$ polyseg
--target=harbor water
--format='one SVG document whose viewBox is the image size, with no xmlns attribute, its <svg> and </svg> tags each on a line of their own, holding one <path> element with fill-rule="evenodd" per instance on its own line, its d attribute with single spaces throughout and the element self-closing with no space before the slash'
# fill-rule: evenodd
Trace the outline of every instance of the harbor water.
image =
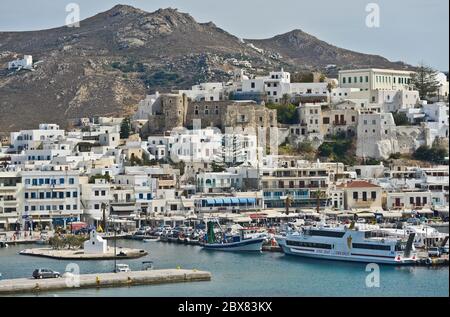
<svg viewBox="0 0 450 317">
<path fill-rule="evenodd" d="M 269 252 L 257 253 L 232 253 L 204 250 L 200 247 L 160 242 L 144 242 L 129 240 L 118 240 L 117 245 L 123 247 L 144 249 L 150 253 L 143 258 L 130 260 L 118 260 L 118 263 L 127 263 L 132 270 L 141 270 L 143 261 L 153 261 L 155 269 L 175 268 L 177 267 L 210 271 L 213 279 L 209 282 L 200 282 L 99 289 L 77 289 L 26 295 L 38 296 L 181 296 L 325 296 L 449 296 L 449 267 L 424 267 L 412 266 L 398 267 L 380 264 L 379 287 L 366 286 L 366 279 L 370 279 L 371 272 L 366 270 L 366 264 L 310 259 Z M 0 272 L 5 279 L 29 277 L 35 268 L 50 268 L 64 273 L 68 264 L 75 263 L 79 266 L 81 274 L 101 272 L 111 272 L 114 268 L 114 261 L 66 261 L 20 255 L 18 251 L 37 245 L 18 245 L 0 249 Z"/>
</svg>

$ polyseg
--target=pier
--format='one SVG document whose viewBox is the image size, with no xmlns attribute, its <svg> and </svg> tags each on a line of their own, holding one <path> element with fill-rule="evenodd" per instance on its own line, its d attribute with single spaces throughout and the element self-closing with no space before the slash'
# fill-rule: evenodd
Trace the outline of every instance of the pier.
<svg viewBox="0 0 450 317">
<path fill-rule="evenodd" d="M 35 248 L 22 250 L 19 254 L 23 255 L 36 256 L 40 257 L 44 257 L 63 260 L 103 260 L 124 259 L 133 259 L 142 257 L 148 255 L 147 251 L 140 249 L 121 248 L 117 248 L 117 254 L 114 253 L 114 248 L 108 247 L 107 252 L 103 253 L 86 254 L 83 250 L 77 249 L 71 250 L 67 249 L 61 250 L 57 250 L 50 248 Z"/>
<path fill-rule="evenodd" d="M 43 279 L 25 278 L 4 280 L 0 280 L 0 295 L 20 293 L 33 293 L 67 289 L 86 288 L 127 287 L 138 285 L 145 285 L 171 283 L 203 281 L 211 281 L 211 273 L 206 271 L 202 271 L 182 269 L 164 269 L 162 270 L 132 271 L 132 272 L 85 274 L 79 275 L 79 285 L 74 286 L 74 278 L 59 278 Z"/>
</svg>

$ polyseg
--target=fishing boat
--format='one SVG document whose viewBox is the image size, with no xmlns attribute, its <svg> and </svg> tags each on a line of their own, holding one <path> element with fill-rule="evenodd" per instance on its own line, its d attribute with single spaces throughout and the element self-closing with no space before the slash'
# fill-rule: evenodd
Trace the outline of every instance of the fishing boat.
<svg viewBox="0 0 450 317">
<path fill-rule="evenodd" d="M 239 234 L 232 233 L 228 234 L 223 231 L 221 236 L 217 237 L 214 228 L 214 222 L 210 221 L 207 224 L 207 232 L 205 240 L 206 241 L 203 245 L 203 248 L 208 250 L 229 251 L 262 251 L 262 245 L 265 241 L 267 237 L 262 234 L 258 236 L 253 235 L 249 237 L 245 237 L 245 230 L 239 230 Z"/>
<path fill-rule="evenodd" d="M 398 265 L 415 263 L 418 257 L 413 244 L 415 234 L 411 233 L 408 237 L 407 241 L 400 239 L 389 237 L 380 237 L 373 230 L 361 225 L 357 225 L 353 222 L 349 225 L 343 225 L 331 226 L 323 224 L 316 227 L 305 227 L 300 231 L 290 232 L 283 236 L 276 236 L 277 242 L 285 254 L 322 259 L 376 263 L 394 264 Z"/>
</svg>

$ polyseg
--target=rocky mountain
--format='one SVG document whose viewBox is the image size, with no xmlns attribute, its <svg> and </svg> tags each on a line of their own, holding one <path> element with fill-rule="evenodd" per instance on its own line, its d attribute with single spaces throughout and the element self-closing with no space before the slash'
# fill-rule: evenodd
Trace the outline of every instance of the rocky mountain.
<svg viewBox="0 0 450 317">
<path fill-rule="evenodd" d="M 0 132 L 36 127 L 41 122 L 55 122 L 67 128 L 68 119 L 96 115 L 122 115 L 131 113 L 145 94 L 156 90 L 165 91 L 176 88 L 186 88 L 202 81 L 227 81 L 236 67 L 245 68 L 250 73 L 260 73 L 283 67 L 288 70 L 319 68 L 331 63 L 341 66 L 370 66 L 404 68 L 403 64 L 390 62 L 382 57 L 356 53 L 332 46 L 300 31 L 295 31 L 266 40 L 241 40 L 211 23 L 198 23 L 188 14 L 179 12 L 175 9 L 162 9 L 149 13 L 129 6 L 117 5 L 110 10 L 81 21 L 79 27 L 62 27 L 46 30 L 26 32 L 0 32 Z M 33 72 L 24 70 L 13 72 L 6 70 L 6 62 L 29 53 L 38 64 Z"/>
<path fill-rule="evenodd" d="M 382 56 L 365 54 L 360 53 L 340 48 L 320 40 L 309 34 L 297 29 L 290 32 L 267 39 L 259 40 L 244 40 L 264 50 L 279 53 L 284 58 L 285 62 L 303 67 L 307 69 L 312 68 L 321 68 L 331 64 L 337 65 L 341 68 L 355 68 L 373 66 L 375 67 L 401 69 L 410 68 L 410 66 L 400 62 L 392 62 Z"/>
</svg>

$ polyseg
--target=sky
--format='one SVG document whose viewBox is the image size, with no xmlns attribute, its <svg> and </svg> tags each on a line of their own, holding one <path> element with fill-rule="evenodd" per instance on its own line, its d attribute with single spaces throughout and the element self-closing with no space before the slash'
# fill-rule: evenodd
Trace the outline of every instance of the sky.
<svg viewBox="0 0 450 317">
<path fill-rule="evenodd" d="M 414 65 L 422 62 L 441 71 L 449 71 L 449 0 L 347 0 L 343 1 L 327 0 L 118 0 L 0 0 L 0 31 L 20 31 L 45 29 L 64 25 L 67 15 L 66 4 L 77 3 L 80 8 L 81 20 L 109 9 L 117 4 L 127 4 L 151 12 L 161 8 L 171 7 L 190 14 L 199 22 L 213 22 L 219 27 L 241 38 L 259 39 L 267 38 L 296 29 L 300 29 L 336 46 L 361 52 L 381 55 L 393 61 L 402 61 Z M 366 18 L 371 12 L 366 11 L 366 6 L 374 2 L 379 8 L 379 27 L 367 27 Z"/>
</svg>

